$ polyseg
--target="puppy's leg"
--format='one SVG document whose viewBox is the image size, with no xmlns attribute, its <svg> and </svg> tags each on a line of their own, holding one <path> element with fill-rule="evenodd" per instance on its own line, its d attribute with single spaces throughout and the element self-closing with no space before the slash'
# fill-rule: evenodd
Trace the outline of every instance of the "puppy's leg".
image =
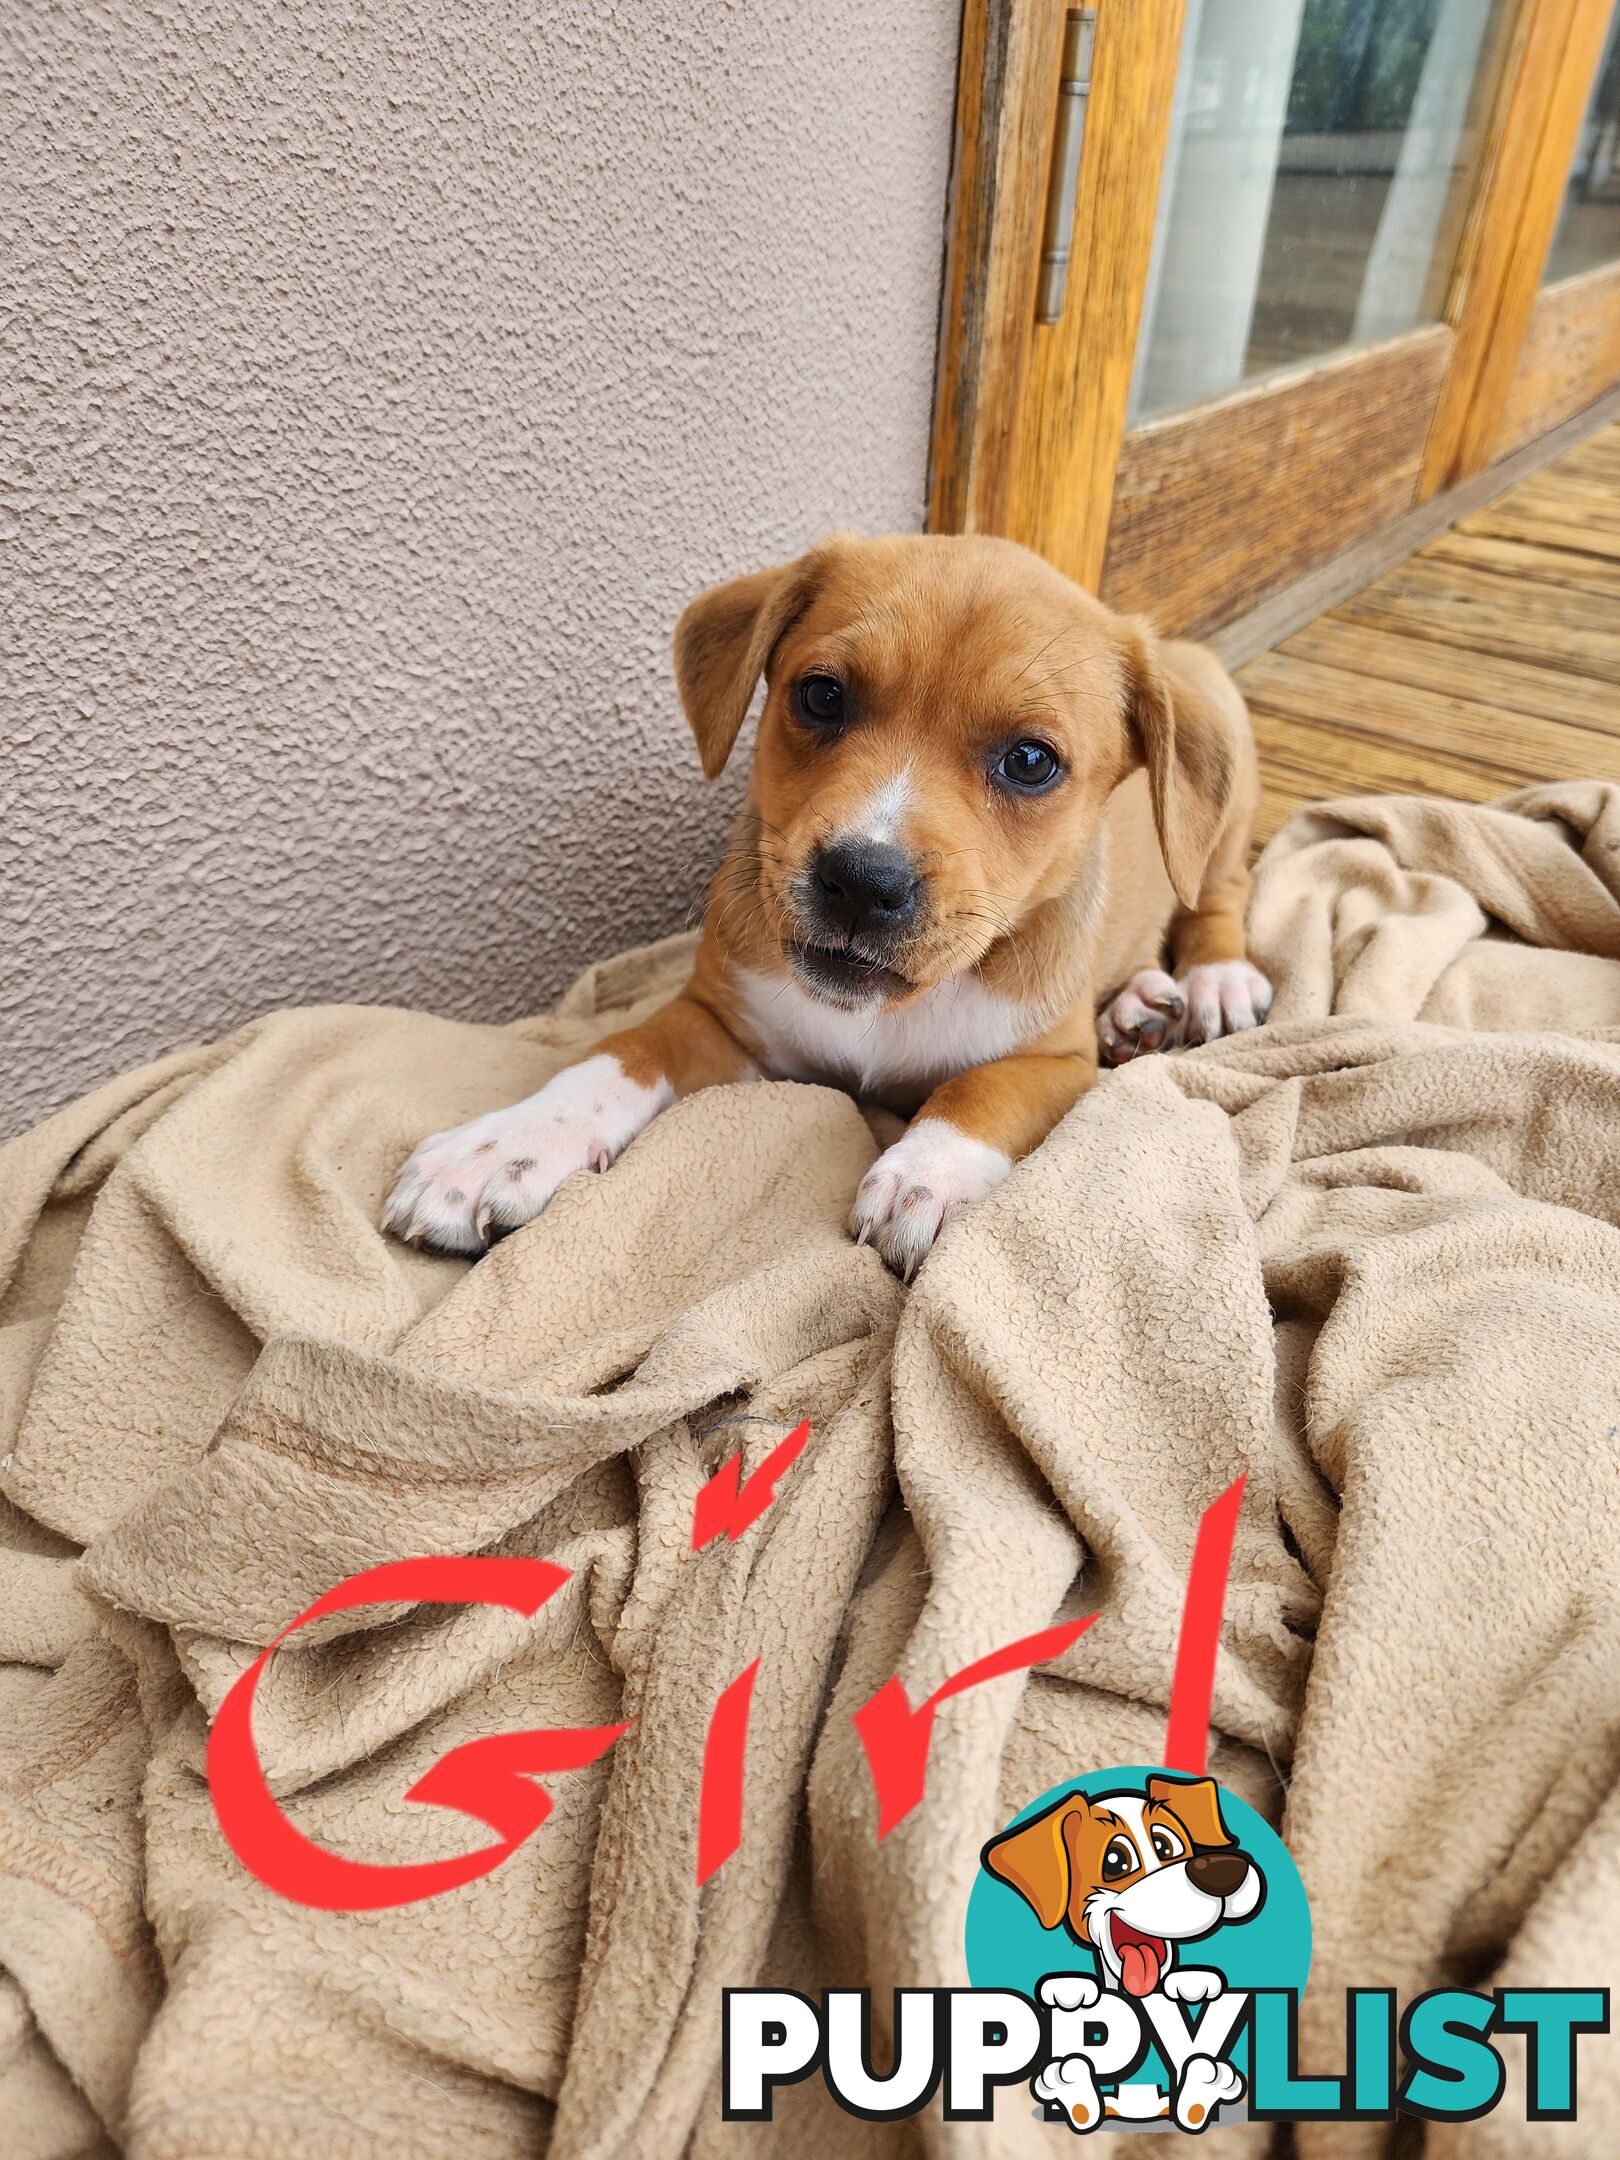
<svg viewBox="0 0 1620 2160">
<path fill-rule="evenodd" d="M 1167 932 L 1171 972 L 1147 956 L 1097 1014 L 1097 1030 L 1102 1061 L 1116 1066 L 1155 1051 L 1207 1042 L 1263 1023 L 1272 1003 L 1271 983 L 1245 956 L 1244 917 L 1250 885 L 1247 857 L 1253 813 L 1252 788 L 1244 785 L 1237 793 L 1203 875 L 1196 908 L 1176 907 Z"/>
<path fill-rule="evenodd" d="M 569 1174 L 604 1169 L 660 1111 L 678 1098 L 710 1085 L 758 1076 L 746 1053 L 706 1005 L 684 993 L 638 1026 L 606 1038 L 586 1060 L 561 1072 L 526 1100 L 425 1139 L 402 1167 L 385 1204 L 383 1227 L 404 1239 L 448 1252 L 477 1254 L 539 1213 Z"/>
<path fill-rule="evenodd" d="M 1246 708 L 1236 686 L 1205 649 L 1180 643 L 1166 647 L 1166 659 L 1177 684 L 1178 709 L 1187 725 L 1221 737 L 1231 782 L 1216 840 L 1204 866 L 1195 908 L 1179 907 L 1171 919 L 1169 939 L 1172 969 L 1185 1009 L 1178 1040 L 1188 1047 L 1263 1023 L 1272 1002 L 1271 984 L 1246 956 L 1244 921 L 1250 886 L 1248 859 L 1260 792 L 1258 764 Z"/>
<path fill-rule="evenodd" d="M 1189 1047 L 1262 1024 L 1270 1009 L 1273 991 L 1268 980 L 1246 957 L 1244 917 L 1250 885 L 1247 858 L 1251 817 L 1247 814 L 1228 823 L 1209 862 L 1196 911 L 1179 910 L 1171 922 L 1170 940 L 1175 990 L 1185 1006 L 1177 1039 Z"/>
<path fill-rule="evenodd" d="M 1246 865 L 1247 833 L 1228 832 L 1218 848 L 1196 910 L 1177 910 L 1168 935 L 1173 973 L 1154 963 L 1138 967 L 1097 1014 L 1100 1056 L 1112 1067 L 1160 1050 L 1206 1042 L 1262 1024 L 1271 1008 L 1272 990 L 1269 981 L 1246 957 L 1243 924 L 1250 881 Z"/>
<path fill-rule="evenodd" d="M 1004 1179 L 1017 1159 L 1037 1145 L 1096 1079 L 1095 1038 L 1088 1010 L 1084 1028 L 1072 1025 L 1075 1048 L 1046 1051 L 1037 1046 L 955 1076 L 930 1094 L 908 1131 L 877 1160 L 858 1188 L 850 1228 L 859 1241 L 873 1243 L 888 1264 L 909 1281 L 948 1222 Z"/>
</svg>

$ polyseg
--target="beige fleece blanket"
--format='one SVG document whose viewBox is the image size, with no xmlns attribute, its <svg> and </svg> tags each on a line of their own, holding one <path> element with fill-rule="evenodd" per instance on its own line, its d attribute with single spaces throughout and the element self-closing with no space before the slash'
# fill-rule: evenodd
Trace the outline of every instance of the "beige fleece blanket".
<svg viewBox="0 0 1620 2160">
<path fill-rule="evenodd" d="M 1199 1510 L 1248 1472 L 1215 1699 L 1214 1772 L 1281 1820 L 1315 1908 L 1306 2066 L 1341 2066 L 1343 1986 L 1620 1981 L 1620 787 L 1534 789 L 1489 809 L 1369 798 L 1298 816 L 1268 849 L 1254 897 L 1254 948 L 1280 989 L 1264 1032 L 1110 1075 L 990 1200 L 950 1230 L 909 1295 L 843 1229 L 875 1133 L 842 1094 L 797 1084 L 717 1089 L 663 1115 L 607 1175 L 568 1184 L 541 1221 L 472 1267 L 385 1243 L 375 1226 L 386 1179 L 419 1134 L 520 1095 L 669 989 L 687 959 L 683 940 L 594 969 L 549 1019 L 493 1029 L 374 1008 L 285 1012 L 108 1086 L 0 1154 L 0 1659 L 0 2151 L 15 2160 L 125 2151 L 135 2160 L 449 2160 L 1056 2151 L 1020 2087 L 992 2126 L 871 2126 L 835 2113 L 814 2079 L 783 2094 L 775 2129 L 719 2123 L 720 1987 L 961 1982 L 963 1912 L 981 1841 L 1015 1809 L 1070 1774 L 1158 1756 L 1181 1590 Z M 486 1833 L 401 1794 L 457 1742 L 530 1726 L 635 1720 L 602 1764 L 552 1781 L 556 1814 L 491 1877 L 429 1903 L 352 1917 L 311 1912 L 256 1886 L 221 1844 L 201 1772 L 207 1717 L 260 1646 L 337 1579 L 390 1557 L 463 1551 L 552 1557 L 573 1579 L 531 1622 L 491 1608 L 353 1614 L 277 1654 L 254 1714 L 266 1768 L 304 1831 L 352 1857 L 397 1861 L 463 1850 Z M 850 1713 L 896 1670 L 915 1701 L 975 1656 L 1094 1605 L 1105 1617 L 1055 1665 L 960 1696 L 937 1719 L 926 1802 L 881 1846 Z M 1526 2126 L 1519 2061 L 1500 2111 L 1424 2145 L 1434 2155 L 1612 2155 L 1620 2146 L 1620 2042 L 1584 2051 L 1579 2125 Z M 715 1695 L 758 1656 L 743 1847 L 700 1894 L 693 1889 L 698 1761 Z M 688 1550 L 694 1493 L 740 1442 L 750 1466 L 807 1414 L 814 1439 L 765 1518 L 740 1541 Z M 1300 2130 L 1307 2160 L 1419 2149 L 1365 2124 Z M 1259 2155 L 1265 2133 L 1234 2127 L 1203 2149 Z"/>
</svg>

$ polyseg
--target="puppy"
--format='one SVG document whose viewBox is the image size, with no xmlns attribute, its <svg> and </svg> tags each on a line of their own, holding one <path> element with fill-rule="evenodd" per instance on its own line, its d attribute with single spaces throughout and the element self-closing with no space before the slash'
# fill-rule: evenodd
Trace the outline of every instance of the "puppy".
<svg viewBox="0 0 1620 2160">
<path fill-rule="evenodd" d="M 796 560 L 706 591 L 683 612 L 674 640 L 675 679 L 709 780 L 725 768 L 762 675 L 766 688 L 748 797 L 711 893 L 692 977 L 678 998 L 521 1102 L 425 1140 L 401 1169 L 385 1208 L 395 1234 L 449 1252 L 476 1253 L 536 1215 L 572 1172 L 604 1169 L 662 1108 L 700 1088 L 767 1077 L 837 1084 L 915 1118 L 859 1185 L 850 1229 L 909 1278 L 950 1220 L 997 1185 L 1094 1083 L 1099 1063 L 1255 1026 L 1270 1007 L 1270 986 L 1244 956 L 1246 862 L 1259 782 L 1242 698 L 1212 655 L 1195 645 L 1157 641 L 1145 621 L 1118 617 L 1026 549 L 988 536 L 832 537 Z"/>
<path fill-rule="evenodd" d="M 1225 1992 L 1221 1973 L 1178 1963 L 1179 1947 L 1254 1916 L 1264 1903 L 1265 1885 L 1259 1866 L 1234 1842 L 1221 1817 L 1217 1787 L 1210 1780 L 1149 1776 L 1145 1791 L 1066 1795 L 1042 1814 L 989 1841 L 981 1854 L 983 1867 L 1017 1891 L 1047 1930 L 1061 1928 L 1096 1954 L 1099 1978 L 1070 1974 L 1043 1979 L 1039 1994 L 1050 2010 L 1072 2016 L 1092 2010 L 1105 1991 L 1142 1998 L 1157 1991 L 1179 2003 L 1210 2005 Z M 1194 2045 L 1173 2075 L 1170 2093 L 1148 2084 L 1124 2085 L 1105 2103 L 1086 2054 L 1056 2054 L 1033 2082 L 1034 2097 L 1061 2110 L 1072 2130 L 1090 2131 L 1106 2120 L 1168 2120 L 1195 2134 L 1210 2125 L 1221 2105 L 1242 2098 L 1246 2083 L 1236 2067 Z"/>
</svg>

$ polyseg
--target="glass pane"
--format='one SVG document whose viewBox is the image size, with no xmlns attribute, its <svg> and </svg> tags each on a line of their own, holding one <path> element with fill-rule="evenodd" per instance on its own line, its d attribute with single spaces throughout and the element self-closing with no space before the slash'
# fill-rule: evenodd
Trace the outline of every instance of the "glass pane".
<svg viewBox="0 0 1620 2160">
<path fill-rule="evenodd" d="M 1620 15 L 1618 11 L 1597 70 L 1593 93 L 1577 145 L 1571 177 L 1544 274 L 1544 282 L 1553 282 L 1620 259 Z"/>
<path fill-rule="evenodd" d="M 1190 0 L 1131 404 L 1133 423 L 1224 394 L 1246 380 L 1344 348 L 1387 338 L 1440 318 L 1480 126 L 1511 0 Z"/>
</svg>

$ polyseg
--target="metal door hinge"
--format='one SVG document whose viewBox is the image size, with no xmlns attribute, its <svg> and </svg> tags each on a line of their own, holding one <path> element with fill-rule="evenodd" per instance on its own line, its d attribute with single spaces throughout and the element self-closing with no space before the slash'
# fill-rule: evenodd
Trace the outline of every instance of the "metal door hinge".
<svg viewBox="0 0 1620 2160">
<path fill-rule="evenodd" d="M 1071 9 L 1066 13 L 1053 149 L 1049 175 L 1037 302 L 1037 322 L 1055 325 L 1062 317 L 1071 252 L 1079 172 L 1091 78 L 1096 12 L 1089 9 Z"/>
</svg>

